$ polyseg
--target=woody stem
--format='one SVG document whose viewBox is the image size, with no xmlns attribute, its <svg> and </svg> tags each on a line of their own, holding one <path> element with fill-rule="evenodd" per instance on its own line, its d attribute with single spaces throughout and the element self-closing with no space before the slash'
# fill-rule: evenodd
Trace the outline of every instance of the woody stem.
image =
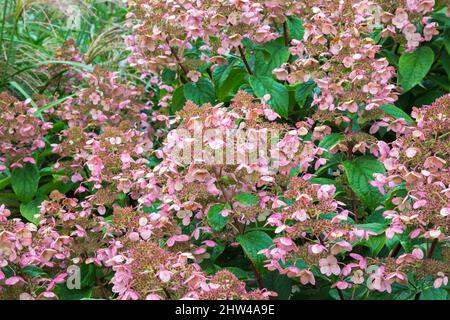
<svg viewBox="0 0 450 320">
<path fill-rule="evenodd" d="M 185 75 L 187 75 L 189 71 L 188 70 L 182 63 L 181 60 L 176 51 L 170 44 L 168 40 L 166 40 L 166 42 L 169 47 L 172 54 L 176 60 L 180 68 L 181 68 Z M 180 77 L 182 82 L 184 83 L 187 81 L 182 77 Z"/>
<path fill-rule="evenodd" d="M 351 195 L 352 209 L 354 217 L 356 223 L 358 223 L 357 209 L 357 198 L 355 192 L 350 188 Z M 353 152 L 353 148 L 351 143 L 349 141 L 347 144 L 348 151 L 347 149 L 347 156 L 348 160 L 352 161 L 354 157 Z M 353 124 L 353 120 L 351 120 L 349 124 L 349 133 L 352 134 L 353 132 L 353 128 L 352 130 Z"/>
<path fill-rule="evenodd" d="M 438 239 L 434 239 L 433 241 L 430 249 L 427 253 L 427 258 L 430 259 L 431 259 L 436 248 L 438 243 Z"/>
<path fill-rule="evenodd" d="M 240 55 L 249 74 L 252 75 L 253 75 L 253 73 L 247 60 L 245 54 L 245 49 L 241 46 L 243 45 L 239 45 L 238 48 Z"/>
</svg>

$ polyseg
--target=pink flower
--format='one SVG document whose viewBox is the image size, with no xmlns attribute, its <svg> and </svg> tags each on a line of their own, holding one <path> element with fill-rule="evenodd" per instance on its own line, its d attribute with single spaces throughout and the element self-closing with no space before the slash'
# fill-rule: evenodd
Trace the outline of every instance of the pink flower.
<svg viewBox="0 0 450 320">
<path fill-rule="evenodd" d="M 298 221 L 302 222 L 307 220 L 309 217 L 305 210 L 304 209 L 300 209 L 302 210 L 296 211 L 292 214 L 292 218 L 293 218 Z"/>
<path fill-rule="evenodd" d="M 308 270 L 304 269 L 306 270 L 302 270 L 299 272 L 300 280 L 301 284 L 306 285 L 309 283 L 313 285 L 315 285 L 315 278 L 312 272 Z"/>
<path fill-rule="evenodd" d="M 325 275 L 330 276 L 333 274 L 335 275 L 339 275 L 341 270 L 335 257 L 331 255 L 330 255 L 325 259 L 320 259 L 319 262 L 320 268 L 320 272 Z"/>
<path fill-rule="evenodd" d="M 386 280 L 390 280 L 395 281 L 402 284 L 406 285 L 408 283 L 408 279 L 406 275 L 404 273 L 397 270 L 397 271 L 391 273 L 386 276 Z"/>
<path fill-rule="evenodd" d="M 168 247 L 170 247 L 174 246 L 176 242 L 185 242 L 189 240 L 189 236 L 185 235 L 176 235 L 169 238 L 166 243 Z"/>
<path fill-rule="evenodd" d="M 187 75 L 187 76 L 192 82 L 197 83 L 201 76 L 201 73 L 199 72 L 194 70 L 190 70 Z"/>
<path fill-rule="evenodd" d="M 390 294 L 392 290 L 391 287 L 392 280 L 387 280 L 384 275 L 385 271 L 385 267 L 384 266 L 380 266 L 368 279 L 367 281 L 367 285 L 370 290 L 376 290 L 380 292 L 382 292 L 386 291 Z"/>
<path fill-rule="evenodd" d="M 406 11 L 402 8 L 397 8 L 395 14 L 394 19 L 393 17 L 392 22 L 398 29 L 402 29 L 409 21 L 408 20 L 408 15 Z"/>
<path fill-rule="evenodd" d="M 359 263 L 358 264 L 361 269 L 364 270 L 367 268 L 367 262 L 366 258 L 365 258 L 358 254 L 354 253 L 350 253 L 350 256 L 355 259 L 359 261 Z"/>
<path fill-rule="evenodd" d="M 333 288 L 336 287 L 341 290 L 344 290 L 351 287 L 351 284 L 345 281 L 342 281 L 342 280 L 332 285 Z"/>
<path fill-rule="evenodd" d="M 448 283 L 448 277 L 442 272 L 438 272 L 438 278 L 436 278 L 433 284 L 434 289 L 435 288 L 439 288 L 443 285 L 445 285 L 445 287 Z"/>
<path fill-rule="evenodd" d="M 336 255 L 343 251 L 348 251 L 349 253 L 352 249 L 352 245 L 346 241 L 340 241 L 336 243 L 331 247 L 331 253 L 334 255 Z"/>
<path fill-rule="evenodd" d="M 307 250 L 313 254 L 319 254 L 326 250 L 326 249 L 323 245 L 319 244 L 313 244 L 315 245 L 310 245 Z"/>
<path fill-rule="evenodd" d="M 390 226 L 385 232 L 386 236 L 388 239 L 392 239 L 393 238 L 395 234 L 402 234 L 404 231 L 405 227 L 399 222 L 395 222 L 390 225 Z"/>
<path fill-rule="evenodd" d="M 157 273 L 158 276 L 163 283 L 166 283 L 170 281 L 172 276 L 172 272 L 166 270 L 162 270 Z"/>
<path fill-rule="evenodd" d="M 285 81 L 287 79 L 288 73 L 285 69 L 281 68 L 277 68 L 272 71 L 272 72 L 277 78 L 277 79 L 281 81 Z"/>
<path fill-rule="evenodd" d="M 15 285 L 19 283 L 25 283 L 25 280 L 21 277 L 17 276 L 13 276 L 5 280 L 5 284 L 9 286 L 11 286 Z"/>
<path fill-rule="evenodd" d="M 162 300 L 162 297 L 160 295 L 156 294 L 150 294 L 146 296 L 145 300 Z"/>
<path fill-rule="evenodd" d="M 355 284 L 362 284 L 364 281 L 364 274 L 362 270 L 355 270 L 351 279 L 351 281 Z"/>
</svg>

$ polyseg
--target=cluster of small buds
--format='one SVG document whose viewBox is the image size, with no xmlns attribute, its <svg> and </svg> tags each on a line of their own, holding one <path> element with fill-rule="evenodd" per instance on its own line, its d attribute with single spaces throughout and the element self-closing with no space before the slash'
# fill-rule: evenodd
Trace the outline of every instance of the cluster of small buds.
<svg viewBox="0 0 450 320">
<path fill-rule="evenodd" d="M 376 187 L 384 194 L 386 189 L 390 190 L 399 185 L 405 184 L 406 194 L 397 193 L 392 200 L 396 210 L 386 210 L 384 216 L 392 221 L 391 227 L 386 231 L 388 238 L 392 238 L 396 234 L 402 234 L 411 226 L 409 237 L 414 238 L 421 236 L 439 241 L 448 239 L 450 209 L 448 204 L 450 199 L 448 159 L 449 155 L 449 142 L 448 129 L 450 125 L 450 94 L 437 99 L 432 105 L 412 111 L 417 123 L 406 128 L 390 146 L 384 142 L 379 142 L 380 148 L 379 160 L 385 164 L 387 175 L 377 174 L 376 179 L 371 184 Z"/>
<path fill-rule="evenodd" d="M 0 94 L 0 172 L 9 168 L 22 167 L 24 163 L 35 163 L 33 156 L 33 152 L 45 147 L 44 135 L 52 128 L 52 123 L 42 121 L 34 114 L 38 111 L 30 105 L 30 101 L 21 102 L 8 93 L 4 92 Z"/>
</svg>

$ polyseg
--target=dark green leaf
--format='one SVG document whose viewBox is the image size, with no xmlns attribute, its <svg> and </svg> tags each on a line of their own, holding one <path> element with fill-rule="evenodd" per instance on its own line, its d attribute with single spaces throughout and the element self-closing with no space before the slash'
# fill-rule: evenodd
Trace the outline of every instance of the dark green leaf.
<svg viewBox="0 0 450 320">
<path fill-rule="evenodd" d="M 224 217 L 221 213 L 221 211 L 223 211 L 225 207 L 225 205 L 221 204 L 216 204 L 211 207 L 208 212 L 207 217 L 209 225 L 216 231 L 220 231 L 224 228 L 228 221 L 228 217 Z"/>
<path fill-rule="evenodd" d="M 271 291 L 275 291 L 279 295 L 275 298 L 278 300 L 285 300 L 289 299 L 292 291 L 293 281 L 288 277 L 277 272 L 269 272 L 263 279 L 264 287 Z"/>
<path fill-rule="evenodd" d="M 40 178 L 40 174 L 38 168 L 34 165 L 28 163 L 22 168 L 16 168 L 12 171 L 11 176 L 11 182 L 12 188 L 19 200 L 26 203 L 30 201 L 34 196 L 37 192 Z"/>
<path fill-rule="evenodd" d="M 404 118 L 407 123 L 407 124 L 411 124 L 413 121 L 413 119 L 406 113 L 401 109 L 397 107 L 394 105 L 388 104 L 384 104 L 386 105 L 381 106 L 381 109 L 389 115 L 396 119 Z"/>
<path fill-rule="evenodd" d="M 364 242 L 364 245 L 370 248 L 370 253 L 373 257 L 377 256 L 384 246 L 386 242 L 386 238 L 384 234 L 383 235 L 375 236 L 371 236 L 368 240 Z"/>
<path fill-rule="evenodd" d="M 362 203 L 372 210 L 379 205 L 380 205 L 383 197 L 376 188 L 370 185 L 369 182 L 374 180 L 373 173 L 385 173 L 384 165 L 375 158 L 371 156 L 363 156 L 353 160 L 353 161 L 348 160 L 343 163 L 350 186 Z"/>
<path fill-rule="evenodd" d="M 250 194 L 245 193 L 241 193 L 234 196 L 234 200 L 235 200 L 247 206 L 254 206 L 258 205 L 259 201 L 259 198 Z"/>
<path fill-rule="evenodd" d="M 42 270 L 43 269 L 36 266 L 30 265 L 25 267 L 21 270 L 21 272 L 30 276 L 33 278 L 41 277 L 47 274 Z"/>
<path fill-rule="evenodd" d="M 332 133 L 327 135 L 320 141 L 318 146 L 328 151 L 333 147 L 337 145 L 343 138 L 342 134 L 338 133 Z"/>
<path fill-rule="evenodd" d="M 215 102 L 216 99 L 214 86 L 210 80 L 206 78 L 200 78 L 197 83 L 191 82 L 184 85 L 184 95 L 186 99 L 192 101 L 198 105 L 202 105 L 209 102 L 211 103 Z"/>
<path fill-rule="evenodd" d="M 273 110 L 281 116 L 287 119 L 289 112 L 289 94 L 287 88 L 283 85 L 279 83 L 271 78 L 267 77 L 263 77 L 259 78 L 251 77 L 250 80 L 250 84 L 258 98 L 262 98 L 265 94 L 270 94 L 271 98 L 269 101 L 269 103 Z"/>
<path fill-rule="evenodd" d="M 257 253 L 261 250 L 267 248 L 272 244 L 272 240 L 269 235 L 262 231 L 252 231 L 242 235 L 237 236 L 237 241 L 242 247 L 246 255 L 252 262 L 255 267 L 259 270 L 265 272 L 266 270 L 263 266 L 264 262 L 267 258 L 263 255 Z"/>
<path fill-rule="evenodd" d="M 33 200 L 27 203 L 23 203 L 20 205 L 20 209 L 21 215 L 29 221 L 35 224 L 39 224 L 39 219 L 35 219 L 35 215 L 39 214 L 40 210 L 39 205 L 40 207 L 41 203 L 45 200 L 45 197 L 41 196 L 37 196 L 36 199 Z"/>
<path fill-rule="evenodd" d="M 428 288 L 423 291 L 420 296 L 420 300 L 446 300 L 448 295 L 446 290 L 442 288 L 437 289 L 433 287 L 432 288 Z"/>
<path fill-rule="evenodd" d="M 289 33 L 289 40 L 297 39 L 298 40 L 302 40 L 304 35 L 304 31 L 303 21 L 301 20 L 297 17 L 289 16 L 291 17 L 287 17 L 286 21 Z"/>
<path fill-rule="evenodd" d="M 428 47 L 420 47 L 411 53 L 405 53 L 400 57 L 399 64 L 399 83 L 403 88 L 405 92 L 411 89 L 422 81 L 430 70 L 433 63 L 435 57 L 434 53 L 432 49 Z"/>
<path fill-rule="evenodd" d="M 217 76 L 216 83 L 216 90 L 217 96 L 220 101 L 226 101 L 228 97 L 236 93 L 239 87 L 243 84 L 245 79 L 247 75 L 247 71 L 243 68 L 234 64 L 229 64 L 224 71 Z"/>
<path fill-rule="evenodd" d="M 298 104 L 300 108 L 304 107 L 307 100 L 312 97 L 312 92 L 313 94 L 315 87 L 316 89 L 316 85 L 314 81 L 308 81 L 308 82 L 300 84 L 298 88 L 295 93 L 295 99 Z"/>
<path fill-rule="evenodd" d="M 184 106 L 186 102 L 186 100 L 184 92 L 184 86 L 181 86 L 176 89 L 175 89 L 173 93 L 171 105 L 171 109 L 172 113 L 173 113 L 182 109 Z"/>
<path fill-rule="evenodd" d="M 224 269 L 227 270 L 234 274 L 239 280 L 248 280 L 249 278 L 249 273 L 244 270 L 241 269 L 237 267 L 228 267 Z"/>
<path fill-rule="evenodd" d="M 272 77 L 272 71 L 277 68 L 281 67 L 281 65 L 287 62 L 290 55 L 288 48 L 285 46 L 283 38 L 278 39 L 273 41 L 266 44 L 260 49 L 255 53 L 255 61 L 254 72 L 255 76 L 260 77 Z"/>
</svg>

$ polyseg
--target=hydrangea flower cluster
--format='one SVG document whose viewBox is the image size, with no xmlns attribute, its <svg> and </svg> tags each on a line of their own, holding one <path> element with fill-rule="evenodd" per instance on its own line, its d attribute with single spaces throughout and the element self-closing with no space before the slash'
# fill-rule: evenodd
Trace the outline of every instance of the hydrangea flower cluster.
<svg viewBox="0 0 450 320">
<path fill-rule="evenodd" d="M 0 172 L 9 168 L 22 167 L 24 163 L 35 163 L 32 153 L 45 147 L 44 135 L 52 128 L 52 123 L 43 121 L 35 116 L 37 109 L 32 106 L 29 101 L 21 102 L 6 92 L 2 92 L 0 96 Z"/>
<path fill-rule="evenodd" d="M 443 241 L 448 238 L 449 226 L 449 168 L 448 163 L 450 138 L 448 137 L 450 96 L 446 95 L 436 100 L 432 105 L 419 109 L 415 108 L 412 114 L 416 120 L 416 125 L 407 127 L 390 146 L 383 142 L 379 158 L 383 163 L 387 171 L 387 175 L 378 174 L 372 185 L 376 186 L 384 194 L 386 189 L 394 190 L 392 199 L 393 209 L 384 212 L 385 217 L 391 221 L 390 227 L 386 232 L 386 237 L 391 238 L 396 234 L 407 232 L 410 238 L 423 237 L 433 243 L 429 245 L 435 247 L 437 241 Z M 432 247 L 428 250 L 431 258 Z"/>
</svg>

